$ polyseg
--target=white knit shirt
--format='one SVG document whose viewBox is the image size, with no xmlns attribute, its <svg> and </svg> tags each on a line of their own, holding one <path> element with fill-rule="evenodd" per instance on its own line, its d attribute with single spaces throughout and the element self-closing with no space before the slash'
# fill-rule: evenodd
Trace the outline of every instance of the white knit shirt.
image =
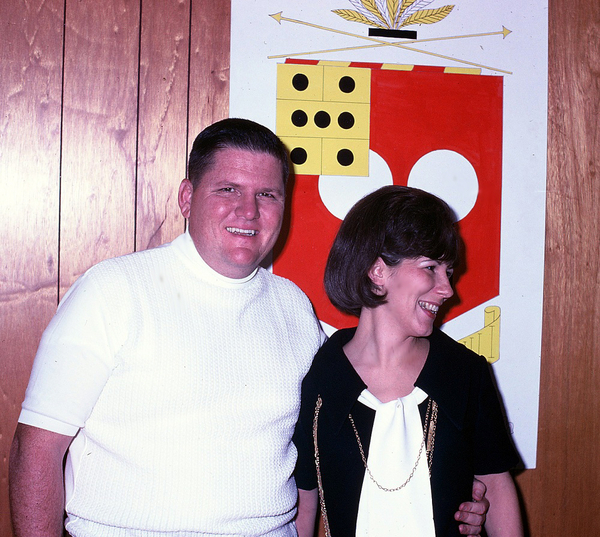
<svg viewBox="0 0 600 537">
<path fill-rule="evenodd" d="M 296 489 L 292 475 L 297 454 L 291 439 L 299 408 L 300 384 L 323 337 L 308 298 L 292 283 L 261 268 L 244 280 L 231 280 L 212 271 L 199 256 L 187 232 L 167 246 L 101 262 L 84 274 L 68 292 L 42 338 L 23 405 L 20 422 L 76 437 L 69 450 L 66 475 L 67 530 L 74 536 L 126 536 L 266 535 L 281 536 L 296 535 L 292 520 L 295 513 Z"/>
</svg>

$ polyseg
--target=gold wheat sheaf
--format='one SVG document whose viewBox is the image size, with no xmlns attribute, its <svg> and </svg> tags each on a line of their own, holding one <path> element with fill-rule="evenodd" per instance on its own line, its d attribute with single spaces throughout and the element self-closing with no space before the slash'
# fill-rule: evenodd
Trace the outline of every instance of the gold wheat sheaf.
<svg viewBox="0 0 600 537">
<path fill-rule="evenodd" d="M 347 9 L 337 9 L 332 12 L 346 20 L 386 29 L 396 29 L 415 24 L 431 24 L 441 21 L 453 10 L 454 5 L 447 5 L 439 8 L 429 9 L 423 9 L 433 2 L 433 0 L 390 0 L 348 0 L 357 10 Z"/>
</svg>

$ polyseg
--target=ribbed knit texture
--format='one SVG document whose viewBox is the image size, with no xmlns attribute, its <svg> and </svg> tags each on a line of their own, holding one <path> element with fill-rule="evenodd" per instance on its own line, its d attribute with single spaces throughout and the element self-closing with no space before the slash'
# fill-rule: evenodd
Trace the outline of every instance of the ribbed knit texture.
<svg viewBox="0 0 600 537">
<path fill-rule="evenodd" d="M 89 271 L 65 300 L 42 343 L 23 408 L 70 423 L 84 418 L 85 423 L 72 445 L 67 478 L 74 476 L 73 490 L 68 492 L 67 510 L 71 518 L 67 528 L 73 536 L 156 536 L 162 532 L 171 535 L 295 535 L 288 523 L 295 513 L 296 490 L 292 475 L 297 455 L 291 439 L 299 408 L 300 384 L 321 341 L 318 324 L 307 297 L 292 283 L 261 269 L 246 282 L 228 280 L 212 272 L 199 257 L 187 233 L 169 245 L 100 263 Z M 80 367 L 89 351 L 94 379 L 78 373 L 77 382 L 100 392 L 89 418 L 75 416 L 67 401 L 56 405 L 65 411 L 54 409 L 48 391 L 64 393 L 69 390 L 54 374 L 44 378 L 44 365 L 74 354 Z M 95 379 L 103 368 L 107 375 L 105 386 L 94 386 Z M 114 359 L 107 360 L 104 353 L 112 353 Z M 64 327 L 70 331 L 65 344 Z M 72 369 L 73 358 L 64 361 Z M 83 523 L 77 517 L 100 524 Z M 121 527 L 139 530 L 126 533 Z"/>
</svg>

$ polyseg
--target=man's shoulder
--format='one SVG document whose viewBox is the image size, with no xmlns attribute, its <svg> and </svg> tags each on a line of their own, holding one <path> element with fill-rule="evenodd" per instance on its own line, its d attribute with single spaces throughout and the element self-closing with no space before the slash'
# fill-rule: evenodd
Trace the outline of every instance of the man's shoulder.
<svg viewBox="0 0 600 537">
<path fill-rule="evenodd" d="M 173 243 L 166 243 L 162 245 L 144 250 L 137 251 L 106 259 L 99 262 L 93 266 L 87 271 L 88 273 L 117 271 L 135 268 L 151 267 L 156 263 L 164 262 L 173 256 Z"/>
<path fill-rule="evenodd" d="M 280 275 L 275 274 L 268 270 L 261 267 L 260 272 L 265 281 L 277 291 L 291 294 L 307 300 L 309 300 L 306 294 L 302 291 L 300 287 L 292 281 Z"/>
<path fill-rule="evenodd" d="M 94 265 L 78 278 L 72 287 L 73 290 L 84 290 L 90 287 L 97 289 L 101 294 L 117 295 L 140 285 L 147 285 L 165 272 L 173 273 L 175 268 L 169 270 L 169 266 L 177 262 L 170 243 L 158 247 L 126 254 L 103 260 Z"/>
<path fill-rule="evenodd" d="M 322 334 L 321 329 L 312 304 L 308 296 L 295 283 L 288 279 L 279 275 L 274 274 L 265 269 L 261 268 L 260 275 L 266 285 L 268 299 L 270 304 L 278 310 L 280 314 L 303 329 L 309 329 L 317 333 Z M 323 338 L 319 335 L 319 342 Z"/>
</svg>

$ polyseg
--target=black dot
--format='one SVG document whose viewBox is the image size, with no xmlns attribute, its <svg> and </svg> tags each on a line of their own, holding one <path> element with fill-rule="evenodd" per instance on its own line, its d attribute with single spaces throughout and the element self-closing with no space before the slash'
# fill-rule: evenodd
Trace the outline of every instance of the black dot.
<svg viewBox="0 0 600 537">
<path fill-rule="evenodd" d="M 352 77 L 348 76 L 343 76 L 339 81 L 339 87 L 341 91 L 345 93 L 349 93 L 353 92 L 356 86 L 355 80 Z"/>
<path fill-rule="evenodd" d="M 302 110 L 297 110 L 293 112 L 291 116 L 291 120 L 294 126 L 298 127 L 302 127 L 306 125 L 308 121 L 308 117 L 306 113 Z"/>
<path fill-rule="evenodd" d="M 338 117 L 338 123 L 341 128 L 345 129 L 349 129 L 353 127 L 355 123 L 355 120 L 353 115 L 349 112 L 342 112 Z"/>
<path fill-rule="evenodd" d="M 321 128 L 325 128 L 329 126 L 331 122 L 331 118 L 329 114 L 325 111 L 320 111 L 315 114 L 314 120 L 317 127 Z"/>
<path fill-rule="evenodd" d="M 354 156 L 351 150 L 347 149 L 340 149 L 342 150 L 338 151 L 337 157 L 338 163 L 342 166 L 348 166 L 352 164 L 354 160 Z"/>
<path fill-rule="evenodd" d="M 309 81 L 307 76 L 301 73 L 299 73 L 293 76 L 292 83 L 293 87 L 298 91 L 302 91 L 306 90 L 309 84 Z"/>
<path fill-rule="evenodd" d="M 290 158 L 293 163 L 297 165 L 301 165 L 305 163 L 307 159 L 307 154 L 306 150 L 300 147 L 295 147 L 290 153 Z"/>
</svg>

